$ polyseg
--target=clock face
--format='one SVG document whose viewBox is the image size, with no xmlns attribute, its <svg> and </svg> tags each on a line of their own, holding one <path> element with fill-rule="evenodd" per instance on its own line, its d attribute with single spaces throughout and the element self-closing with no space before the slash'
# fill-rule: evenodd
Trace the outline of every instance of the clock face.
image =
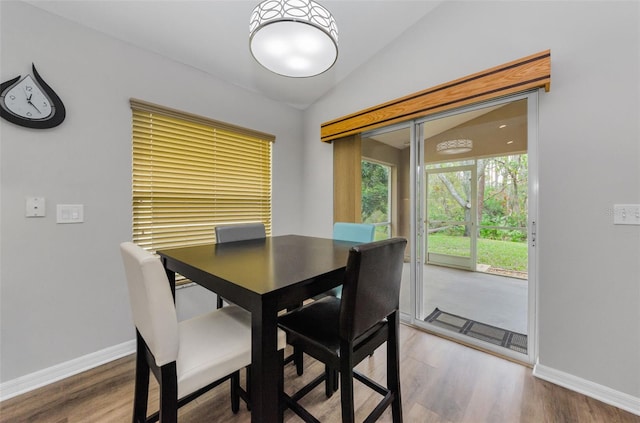
<svg viewBox="0 0 640 423">
<path fill-rule="evenodd" d="M 53 111 L 50 100 L 47 97 L 35 83 L 29 74 L 28 75 L 20 81 L 20 82 L 9 89 L 3 95 L 4 107 L 11 113 L 22 118 L 35 120 L 46 119 L 50 117 Z"/>
<path fill-rule="evenodd" d="M 66 113 L 65 108 L 61 100 L 55 92 L 40 76 L 33 65 L 33 77 L 29 74 L 20 80 L 20 76 L 0 84 L 0 116 L 8 121 L 18 125 L 38 129 L 45 129 L 54 127 L 60 124 L 65 118 Z"/>
</svg>

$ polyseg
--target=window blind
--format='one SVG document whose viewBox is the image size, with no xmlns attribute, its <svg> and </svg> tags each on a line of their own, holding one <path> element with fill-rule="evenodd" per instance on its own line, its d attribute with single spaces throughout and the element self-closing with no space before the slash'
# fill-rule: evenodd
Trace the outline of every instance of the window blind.
<svg viewBox="0 0 640 423">
<path fill-rule="evenodd" d="M 271 158 L 274 136 L 131 99 L 133 129 L 133 167 L 132 174 L 133 196 L 133 242 L 150 251 L 177 247 L 211 243 L 215 240 L 215 225 L 250 222 L 264 222 L 267 235 L 271 235 Z"/>
</svg>

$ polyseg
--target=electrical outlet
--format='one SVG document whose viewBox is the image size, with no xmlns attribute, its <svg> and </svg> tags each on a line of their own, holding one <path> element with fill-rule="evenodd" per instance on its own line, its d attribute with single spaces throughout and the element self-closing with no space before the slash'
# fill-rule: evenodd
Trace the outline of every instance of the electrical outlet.
<svg viewBox="0 0 640 423">
<path fill-rule="evenodd" d="M 614 204 L 614 224 L 625 225 L 640 225 L 640 204 Z"/>
<path fill-rule="evenodd" d="M 26 197 L 26 211 L 25 213 L 26 217 L 44 217 L 46 209 L 45 208 L 45 197 Z"/>
</svg>

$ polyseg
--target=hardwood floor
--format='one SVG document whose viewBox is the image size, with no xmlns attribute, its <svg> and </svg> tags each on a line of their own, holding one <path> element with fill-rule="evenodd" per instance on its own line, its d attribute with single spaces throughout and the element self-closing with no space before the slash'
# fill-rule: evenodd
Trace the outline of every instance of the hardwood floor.
<svg viewBox="0 0 640 423">
<path fill-rule="evenodd" d="M 414 329 L 401 324 L 401 375 L 404 421 L 410 423 L 488 422 L 495 423 L 525 422 L 640 423 L 640 417 L 533 377 L 531 369 Z M 41 422 L 50 423 L 101 422 L 131 422 L 134 364 L 132 355 L 0 403 L 0 422 Z M 230 411 L 229 387 L 227 382 L 179 410 L 180 421 L 192 423 L 209 422 L 250 423 L 250 414 L 242 404 L 239 413 L 235 415 Z M 304 399 L 303 405 L 323 422 L 340 422 L 340 401 L 339 392 L 327 400 L 324 395 L 324 386 L 319 386 Z M 285 391 L 291 392 L 323 371 L 323 366 L 309 358 L 305 358 L 305 374 L 297 378 L 293 364 L 285 368 Z M 373 356 L 364 360 L 357 368 L 381 383 L 385 382 L 385 350 L 381 347 Z M 362 421 L 380 397 L 356 381 L 356 421 Z M 149 411 L 157 409 L 157 388 L 154 381 L 149 400 Z M 300 422 L 299 418 L 288 410 L 285 414 L 285 423 Z M 391 413 L 388 409 L 379 421 L 391 423 Z"/>
</svg>

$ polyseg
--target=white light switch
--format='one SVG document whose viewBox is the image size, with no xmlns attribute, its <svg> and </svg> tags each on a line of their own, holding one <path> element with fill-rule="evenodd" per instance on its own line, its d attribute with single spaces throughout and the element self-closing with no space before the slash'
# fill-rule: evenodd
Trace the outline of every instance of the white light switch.
<svg viewBox="0 0 640 423">
<path fill-rule="evenodd" d="M 614 224 L 627 225 L 640 225 L 640 204 L 614 204 Z"/>
<path fill-rule="evenodd" d="M 57 223 L 82 223 L 84 220 L 84 212 L 82 204 L 57 204 Z"/>
<path fill-rule="evenodd" d="M 26 197 L 26 217 L 45 217 L 45 197 Z"/>
</svg>

